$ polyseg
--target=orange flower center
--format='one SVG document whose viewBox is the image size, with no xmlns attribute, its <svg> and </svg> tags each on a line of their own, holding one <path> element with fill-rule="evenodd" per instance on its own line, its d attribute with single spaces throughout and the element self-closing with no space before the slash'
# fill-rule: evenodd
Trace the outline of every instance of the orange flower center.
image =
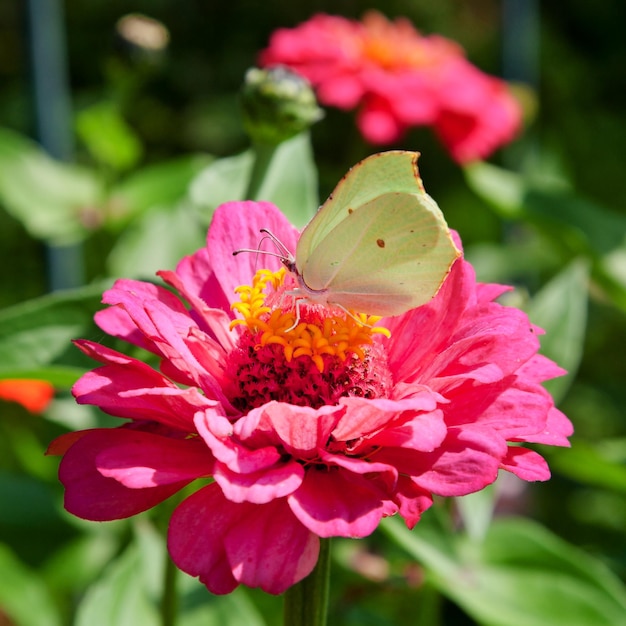
<svg viewBox="0 0 626 626">
<path fill-rule="evenodd" d="M 382 318 L 354 312 L 337 314 L 332 310 L 322 306 L 300 306 L 300 319 L 293 305 L 294 296 L 285 291 L 284 281 L 286 274 L 285 267 L 275 272 L 264 269 L 257 271 L 251 285 L 240 286 L 236 290 L 241 300 L 230 307 L 244 317 L 231 322 L 231 329 L 238 325 L 245 325 L 256 340 L 257 349 L 274 344 L 282 347 L 285 358 L 288 362 L 299 357 L 307 357 L 311 359 L 319 371 L 323 372 L 326 366 L 325 357 L 336 357 L 343 363 L 354 354 L 362 361 L 366 355 L 365 347 L 371 344 L 376 333 L 390 337 L 389 329 L 373 326 Z M 268 295 L 275 295 L 278 303 L 291 300 L 289 309 L 284 309 L 280 306 L 270 307 L 267 302 Z"/>
<path fill-rule="evenodd" d="M 361 51 L 365 58 L 377 65 L 387 70 L 398 70 L 438 65 L 443 59 L 452 55 L 458 55 L 460 50 L 454 43 L 439 37 L 425 37 L 420 34 L 407 19 L 398 19 L 392 22 L 388 20 L 381 14 L 373 10 L 365 14 L 362 24 Z"/>
</svg>

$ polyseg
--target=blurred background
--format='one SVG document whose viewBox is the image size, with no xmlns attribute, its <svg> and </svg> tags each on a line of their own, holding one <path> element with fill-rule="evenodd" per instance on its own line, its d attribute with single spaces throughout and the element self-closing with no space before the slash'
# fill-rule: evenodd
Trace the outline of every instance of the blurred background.
<svg viewBox="0 0 626 626">
<path fill-rule="evenodd" d="M 518 83 L 528 122 L 521 137 L 489 161 L 518 175 L 551 180 L 555 215 L 544 209 L 537 221 L 487 200 L 480 185 L 451 159 L 428 128 L 414 129 L 394 147 L 421 151 L 420 169 L 427 191 L 438 201 L 451 227 L 458 230 L 481 279 L 516 284 L 519 304 L 532 310 L 532 296 L 579 256 L 591 269 L 591 284 L 575 283 L 572 292 L 551 292 L 562 311 L 581 310 L 575 339 L 563 339 L 575 374 L 558 391 L 559 406 L 575 423 L 572 451 L 545 451 L 555 476 L 549 483 L 531 486 L 523 495 L 515 493 L 501 505 L 537 520 L 563 539 L 603 562 L 621 579 L 626 580 L 626 273 L 625 269 L 626 173 L 623 154 L 626 143 L 626 3 L 619 0 L 597 0 L 592 7 L 584 0 L 438 0 L 245 1 L 111 0 L 3 0 L 0 4 L 0 123 L 6 147 L 0 149 L 0 308 L 5 310 L 48 293 L 60 276 L 76 287 L 118 276 L 134 261 L 120 260 L 129 248 L 115 248 L 130 227 L 130 218 L 149 206 L 177 199 L 210 159 L 235 155 L 250 147 L 241 119 L 239 92 L 245 73 L 277 27 L 292 27 L 321 11 L 358 19 L 366 9 L 378 9 L 388 17 L 407 16 L 423 34 L 437 33 L 461 43 L 471 61 L 485 71 Z M 82 532 L 63 516 L 55 459 L 41 457 L 49 441 L 66 427 L 69 419 L 43 419 L 16 404 L 0 401 L 0 539 L 25 567 L 51 572 L 55 550 Z M 62 36 L 59 42 L 68 91 L 40 93 L 39 107 L 54 109 L 61 104 L 55 157 L 80 166 L 85 178 L 68 178 L 68 185 L 88 187 L 97 176 L 103 204 L 84 205 L 73 223 L 50 225 L 16 210 L 1 170 L 11 158 L 15 136 L 42 140 L 33 85 L 37 72 L 50 72 L 45 54 L 33 69 L 33 35 L 38 27 L 49 33 L 54 23 L 35 24 L 55 4 Z M 326 118 L 310 130 L 320 198 L 324 199 L 349 166 L 378 149 L 365 145 L 354 125 L 354 113 L 326 108 Z M 173 259 L 202 245 L 203 232 L 180 236 Z M 126 30 L 120 19 L 137 11 L 155 20 L 142 30 Z M 115 201 L 136 193 L 137 207 L 126 213 Z M 146 193 L 136 175 L 146 171 L 145 186 L 159 179 L 165 187 Z M 99 290 L 84 305 L 84 316 L 96 311 Z M 57 249 L 62 251 L 61 270 L 51 269 Z M 63 196 L 62 176 L 49 193 Z M 570 205 L 578 217 L 568 226 Z M 70 599 L 61 614 L 71 616 Z M 168 171 L 149 168 L 171 163 Z M 26 499 L 29 506 L 7 505 Z"/>
</svg>

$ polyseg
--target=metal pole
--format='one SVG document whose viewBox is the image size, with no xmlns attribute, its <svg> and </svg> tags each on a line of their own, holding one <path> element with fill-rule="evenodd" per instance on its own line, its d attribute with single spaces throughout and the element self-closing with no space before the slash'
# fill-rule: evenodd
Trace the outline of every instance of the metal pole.
<svg viewBox="0 0 626 626">
<path fill-rule="evenodd" d="M 540 17 L 538 0 L 503 0 L 502 11 L 503 32 L 502 53 L 503 74 L 505 79 L 523 82 L 534 88 L 539 86 L 540 68 L 539 52 L 540 48 Z"/>
<path fill-rule="evenodd" d="M 37 137 L 41 145 L 53 158 L 63 161 L 72 161 L 73 155 L 72 111 L 67 70 L 62 0 L 28 0 L 27 9 L 33 98 Z M 49 245 L 47 250 L 49 287 L 51 291 L 79 286 L 84 283 L 84 268 L 81 245 Z"/>
</svg>

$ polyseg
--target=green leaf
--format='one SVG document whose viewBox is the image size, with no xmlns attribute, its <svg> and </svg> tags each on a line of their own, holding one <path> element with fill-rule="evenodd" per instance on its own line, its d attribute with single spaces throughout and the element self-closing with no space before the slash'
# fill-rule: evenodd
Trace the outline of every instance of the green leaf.
<svg viewBox="0 0 626 626">
<path fill-rule="evenodd" d="M 557 401 L 563 397 L 575 375 L 582 357 L 586 329 L 589 270 L 588 263 L 580 259 L 572 263 L 543 287 L 533 298 L 527 307 L 527 311 L 532 322 L 543 328 L 547 333 L 541 337 L 541 352 L 556 362 L 568 371 L 567 375 L 547 382 L 545 386 L 550 391 Z"/>
<path fill-rule="evenodd" d="M 455 538 L 422 523 L 412 532 L 408 531 L 398 519 L 387 519 L 380 527 L 425 567 L 427 579 L 475 620 L 484 626 L 545 626 L 553 624 L 566 624 L 570 626 L 612 626 L 622 623 L 626 610 L 626 593 L 622 584 L 603 564 L 529 520 L 511 518 L 495 521 L 483 542 L 476 542 L 466 537 Z"/>
<path fill-rule="evenodd" d="M 315 166 L 308 133 L 303 133 L 279 146 L 258 195 L 259 199 L 270 201 L 280 208 L 292 224 L 299 228 L 304 226 L 311 218 L 319 207 L 319 198 L 317 188 L 317 171 Z"/>
<path fill-rule="evenodd" d="M 105 217 L 107 225 L 114 228 L 123 227 L 133 218 L 155 207 L 164 206 L 173 206 L 186 196 L 189 185 L 198 173 L 203 170 L 213 158 L 201 155 L 191 155 L 182 157 L 162 163 L 145 167 L 130 175 L 113 187 L 108 202 L 108 211 Z"/>
<path fill-rule="evenodd" d="M 259 190 L 257 199 L 271 202 L 278 206 L 292 223 L 298 227 L 304 226 L 313 215 L 319 206 L 317 190 L 317 177 L 308 133 L 303 133 L 283 143 L 277 148 L 265 178 Z M 197 176 L 190 188 L 191 202 L 209 219 L 216 207 L 225 202 L 243 200 L 253 166 L 254 150 L 248 150 L 239 155 L 216 160 Z"/>
<path fill-rule="evenodd" d="M 230 594 L 223 596 L 212 596 L 197 580 L 185 577 L 182 587 L 181 602 L 181 612 L 177 623 L 181 626 L 264 626 L 265 622 L 248 597 L 245 589 L 238 588 Z"/>
<path fill-rule="evenodd" d="M 104 285 L 100 284 L 83 288 L 56 293 L 28 301 L 0 311 L 0 362 L 2 366 L 2 373 L 8 376 L 13 371 L 25 371 L 34 370 L 50 364 L 65 351 L 71 347 L 71 339 L 83 336 L 87 328 L 91 327 L 94 312 L 99 309 Z"/>
<path fill-rule="evenodd" d="M 205 227 L 201 226 L 196 215 L 191 212 L 184 203 L 173 207 L 157 207 L 145 213 L 123 232 L 109 255 L 107 265 L 110 274 L 116 276 L 152 278 L 159 269 L 174 269 L 183 256 L 188 255 L 205 245 L 206 233 Z"/>
<path fill-rule="evenodd" d="M 91 171 L 53 160 L 35 143 L 11 131 L 0 129 L 0 202 L 13 217 L 21 222 L 31 235 L 60 245 L 78 241 L 84 238 L 89 232 L 81 217 L 99 205 L 102 198 L 102 181 Z"/>
<path fill-rule="evenodd" d="M 101 575 L 103 570 L 119 551 L 120 547 L 120 533 L 114 531 L 126 526 L 126 520 L 119 522 L 95 525 L 91 524 L 88 532 L 64 544 L 47 560 L 43 569 L 44 575 L 54 589 L 67 590 L 77 593 L 82 593 L 87 586 Z"/>
<path fill-rule="evenodd" d="M 626 494 L 626 440 L 621 439 L 591 444 L 577 439 L 571 449 L 563 450 L 553 450 L 550 455 L 550 464 L 561 473 L 575 480 L 588 485 L 592 485 L 621 493 Z"/>
<path fill-rule="evenodd" d="M 562 240 L 567 238 L 572 247 L 581 249 L 579 251 L 600 257 L 626 244 L 626 217 L 577 196 L 572 193 L 559 190 L 541 190 L 530 187 L 524 197 L 524 207 L 529 217 L 549 228 Z"/>
<path fill-rule="evenodd" d="M 75 622 L 75 626 L 138 626 L 158 626 L 160 622 L 158 612 L 150 598 L 143 582 L 141 568 L 142 564 L 140 552 L 136 545 L 131 544 L 122 555 L 109 566 L 102 577 L 88 589 L 78 609 Z"/>
<path fill-rule="evenodd" d="M 76 118 L 76 127 L 78 135 L 93 158 L 98 162 L 118 171 L 124 171 L 136 165 L 143 153 L 143 148 L 138 136 L 125 121 L 114 103 L 103 101 L 95 104 L 79 112 Z"/>
<path fill-rule="evenodd" d="M 10 368 L 0 366 L 0 380 L 5 379 L 16 379 L 39 380 L 48 382 L 55 387 L 59 389 L 69 389 L 86 370 L 82 368 L 58 365 L 28 369 Z"/>
<path fill-rule="evenodd" d="M 15 555 L 5 546 L 0 543 L 0 607 L 2 614 L 6 614 L 9 623 L 21 626 L 60 626 L 62 622 L 59 612 L 45 584 L 34 571 L 29 569 L 19 561 Z"/>
<path fill-rule="evenodd" d="M 463 170 L 467 184 L 475 193 L 486 201 L 504 218 L 517 218 L 521 216 L 525 186 L 524 180 L 520 175 L 500 167 L 484 162 L 477 162 L 467 166 Z"/>
<path fill-rule="evenodd" d="M 31 477 L 0 471 L 0 493 L 2 504 L 0 511 L 0 526 L 6 531 L 9 526 L 15 527 L 17 531 L 27 534 L 35 532 L 40 533 L 61 523 L 56 506 L 55 496 L 49 486 Z M 43 449 L 39 452 L 43 455 Z"/>
</svg>

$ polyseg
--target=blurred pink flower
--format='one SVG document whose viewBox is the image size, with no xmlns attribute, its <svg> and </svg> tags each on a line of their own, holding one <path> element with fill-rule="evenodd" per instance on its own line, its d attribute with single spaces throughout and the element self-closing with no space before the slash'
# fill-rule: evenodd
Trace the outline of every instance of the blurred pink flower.
<svg viewBox="0 0 626 626">
<path fill-rule="evenodd" d="M 372 144 L 387 144 L 397 141 L 409 127 L 421 125 L 432 126 L 457 163 L 464 163 L 489 156 L 493 151 L 512 140 L 518 131 L 521 123 L 521 108 L 509 91 L 505 82 L 482 72 L 465 58 L 462 48 L 452 41 L 436 35 L 422 36 L 407 19 L 399 18 L 392 22 L 377 12 L 367 12 L 360 22 L 321 13 L 292 29 L 278 29 L 271 37 L 268 48 L 261 52 L 259 61 L 262 66 L 285 65 L 307 78 L 316 89 L 320 103 L 348 110 L 359 107 L 357 124 L 365 140 Z"/>
<path fill-rule="evenodd" d="M 197 490 L 180 503 L 170 519 L 168 549 L 179 568 L 201 580 L 213 593 L 228 593 L 241 584 L 279 594 L 311 572 L 317 560 L 320 536 L 364 537 L 373 532 L 383 517 L 399 513 L 411 529 L 432 502 L 433 495 L 458 496 L 479 490 L 495 480 L 499 470 L 507 470 L 528 481 L 549 479 L 548 465 L 538 453 L 516 444 L 528 442 L 567 446 L 572 427 L 540 384 L 564 371 L 539 353 L 538 331 L 523 312 L 493 302 L 507 287 L 476 283 L 471 265 L 459 258 L 436 297 L 426 305 L 382 322 L 370 317 L 363 327 L 341 312 L 303 302 L 299 327 L 292 330 L 293 312 L 280 310 L 281 293 L 292 285 L 277 259 L 266 257 L 268 270 L 255 273 L 256 254 L 232 256 L 233 249 L 257 246 L 260 227 L 268 228 L 293 251 L 299 234 L 273 205 L 263 202 L 231 202 L 217 208 L 205 247 L 159 276 L 188 303 L 163 287 L 132 280 L 119 280 L 103 297 L 109 307 L 95 316 L 102 330 L 154 354 L 160 364 L 160 372 L 143 362 L 85 339 L 76 345 L 103 365 L 83 376 L 72 389 L 77 401 L 131 421 L 113 429 L 97 429 L 64 435 L 51 444 L 50 453 L 63 454 L 59 472 L 68 512 L 90 520 L 114 520 L 147 510 L 199 478 Z"/>
</svg>

